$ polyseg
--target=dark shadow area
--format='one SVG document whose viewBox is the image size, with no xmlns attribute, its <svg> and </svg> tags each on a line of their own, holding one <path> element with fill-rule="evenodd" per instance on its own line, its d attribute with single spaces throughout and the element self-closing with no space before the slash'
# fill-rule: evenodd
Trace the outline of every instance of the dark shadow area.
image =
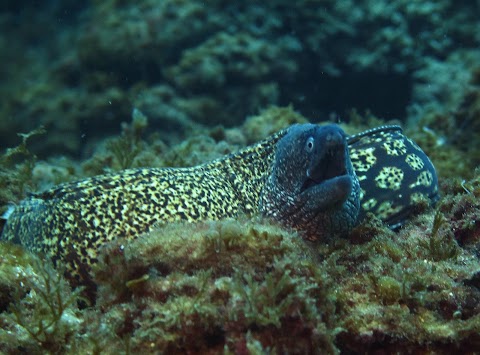
<svg viewBox="0 0 480 355">
<path fill-rule="evenodd" d="M 412 86 L 411 78 L 407 75 L 389 74 L 383 74 L 368 72 L 346 74 L 339 77 L 335 77 L 324 74 L 315 74 L 284 89 L 280 99 L 280 105 L 293 104 L 294 108 L 311 120 L 328 119 L 330 114 L 334 113 L 345 119 L 345 113 L 354 108 L 362 113 L 368 110 L 378 117 L 386 119 L 404 119 L 406 115 L 406 108 L 411 98 Z"/>
<path fill-rule="evenodd" d="M 62 18 L 66 19 L 75 18 L 78 14 L 78 12 L 83 10 L 88 7 L 89 3 L 81 1 L 67 0 L 60 1 L 52 0 L 43 1 L 41 0 L 25 0 L 21 1 L 15 0 L 2 0 L 0 3 L 0 13 L 8 13 L 14 15 L 21 15 L 27 12 L 35 11 L 40 12 L 48 12 L 54 15 L 58 16 L 57 21 L 61 21 Z"/>
</svg>

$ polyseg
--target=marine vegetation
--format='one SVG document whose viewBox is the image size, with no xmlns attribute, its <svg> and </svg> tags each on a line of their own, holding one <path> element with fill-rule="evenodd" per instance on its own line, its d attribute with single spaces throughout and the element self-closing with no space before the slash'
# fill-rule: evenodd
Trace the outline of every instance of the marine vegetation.
<svg viewBox="0 0 480 355">
<path fill-rule="evenodd" d="M 7 353 L 22 350 L 29 353 L 47 352 L 54 353 L 63 352 L 82 322 L 79 316 L 77 304 L 81 299 L 82 288 L 78 288 L 72 292 L 69 284 L 62 276 L 62 271 L 55 270 L 50 260 L 42 260 L 37 256 L 29 254 L 13 245 L 2 245 L 0 260 L 0 288 L 2 292 L 0 321 L 2 328 L 0 335 L 0 351 Z"/>
<path fill-rule="evenodd" d="M 15 147 L 7 149 L 0 157 L 0 214 L 5 213 L 9 203 L 20 201 L 24 196 L 28 192 L 34 189 L 32 176 L 34 167 L 37 160 L 35 155 L 28 149 L 27 145 L 29 139 L 37 135 L 41 135 L 46 133 L 43 126 L 28 133 L 21 133 L 17 135 L 21 138 L 20 144 Z"/>
</svg>

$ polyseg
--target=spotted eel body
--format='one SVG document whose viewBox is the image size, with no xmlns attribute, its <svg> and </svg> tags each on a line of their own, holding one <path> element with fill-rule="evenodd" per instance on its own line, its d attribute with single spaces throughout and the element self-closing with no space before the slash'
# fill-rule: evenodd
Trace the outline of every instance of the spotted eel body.
<svg viewBox="0 0 480 355">
<path fill-rule="evenodd" d="M 299 231 L 305 238 L 313 241 L 348 232 L 368 210 L 375 212 L 389 223 L 396 224 L 406 217 L 411 207 L 423 196 L 433 201 L 437 193 L 436 175 L 432 164 L 418 146 L 403 135 L 397 126 L 381 127 L 349 138 L 337 125 L 320 126 L 311 124 L 294 125 L 234 154 L 191 168 L 147 168 L 133 169 L 65 184 L 41 193 L 35 194 L 20 203 L 9 217 L 3 231 L 2 239 L 22 244 L 31 250 L 45 252 L 55 261 L 61 260 L 66 264 L 67 274 L 80 283 L 90 280 L 90 268 L 97 260 L 97 251 L 100 246 L 119 237 L 135 238 L 151 230 L 156 224 L 180 221 L 216 220 L 227 217 L 261 214 Z"/>
<path fill-rule="evenodd" d="M 403 134 L 400 126 L 393 125 L 374 128 L 348 138 L 349 151 L 355 172 L 360 182 L 361 188 L 360 196 L 361 206 L 359 221 L 363 219 L 367 212 L 372 212 L 392 228 L 396 228 L 406 221 L 416 206 L 422 201 L 428 201 L 432 204 L 438 200 L 438 182 L 435 169 L 431 161 L 418 145 Z"/>
</svg>

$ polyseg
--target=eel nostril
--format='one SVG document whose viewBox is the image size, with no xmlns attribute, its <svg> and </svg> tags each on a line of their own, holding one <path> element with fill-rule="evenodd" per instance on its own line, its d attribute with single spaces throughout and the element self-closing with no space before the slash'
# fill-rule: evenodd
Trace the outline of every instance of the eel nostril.
<svg viewBox="0 0 480 355">
<path fill-rule="evenodd" d="M 329 147 L 329 148 L 341 146 L 343 143 L 343 136 L 339 133 L 341 132 L 331 132 L 326 135 L 325 139 L 327 147 Z"/>
</svg>

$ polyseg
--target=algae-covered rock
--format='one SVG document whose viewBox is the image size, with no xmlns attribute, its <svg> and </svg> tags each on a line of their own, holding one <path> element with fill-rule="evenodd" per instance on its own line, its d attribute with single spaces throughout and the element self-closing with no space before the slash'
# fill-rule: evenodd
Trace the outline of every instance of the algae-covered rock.
<svg viewBox="0 0 480 355">
<path fill-rule="evenodd" d="M 296 234 L 285 231 L 272 224 L 241 219 L 195 224 L 175 224 L 162 227 L 129 243 L 120 240 L 105 246 L 95 271 L 98 292 L 96 303 L 79 312 L 75 303 L 81 301 L 78 290 L 72 293 L 62 278 L 54 272 L 49 263 L 43 265 L 17 247 L 2 245 L 2 251 L 10 254 L 15 251 L 24 257 L 17 260 L 18 265 L 5 259 L 2 265 L 0 284 L 5 296 L 12 289 L 19 289 L 19 276 L 5 269 L 28 266 L 29 273 L 21 277 L 26 286 L 25 293 L 8 299 L 3 297 L 3 312 L 0 318 L 4 327 L 0 334 L 5 344 L 3 349 L 7 352 L 20 346 L 35 352 L 46 351 L 60 351 L 68 353 L 108 350 L 144 353 L 155 352 L 238 352 L 248 348 L 284 353 L 293 350 L 300 353 L 336 352 L 333 342 L 334 299 L 327 294 L 330 286 L 316 265 L 310 249 Z"/>
<path fill-rule="evenodd" d="M 243 131 L 248 143 L 251 144 L 260 140 L 284 128 L 296 123 L 307 123 L 307 119 L 297 112 L 295 112 L 291 106 L 285 107 L 276 107 L 274 106 L 264 110 L 258 115 L 248 117 L 242 127 L 242 131 Z"/>
<path fill-rule="evenodd" d="M 352 351 L 370 351 L 377 348 L 407 352 L 429 349 L 434 352 L 459 347 L 463 349 L 476 349 L 479 345 L 478 333 L 480 329 L 479 307 L 471 307 L 478 302 L 480 293 L 478 287 L 469 285 L 469 280 L 480 271 L 480 263 L 476 254 L 469 250 L 461 249 L 451 235 L 448 224 L 444 224 L 433 217 L 433 213 L 421 218 L 406 227 L 397 234 L 387 230 L 383 232 L 376 230 L 374 238 L 364 243 L 337 248 L 326 257 L 324 264 L 328 265 L 326 273 L 337 281 L 338 286 L 335 291 L 337 296 L 338 325 L 342 330 L 336 339 L 337 343 Z M 451 248 L 451 252 L 446 252 L 447 248 Z"/>
<path fill-rule="evenodd" d="M 99 285 L 97 305 L 103 309 L 106 317 L 114 326 L 111 332 L 120 333 L 128 322 L 133 322 L 130 336 L 130 346 L 140 352 L 148 351 L 149 346 L 163 351 L 198 352 L 228 350 L 234 353 L 254 340 L 265 349 L 284 352 L 294 349 L 299 352 L 333 351 L 332 331 L 329 327 L 334 304 L 326 297 L 329 287 L 324 281 L 324 277 L 316 266 L 308 248 L 298 236 L 287 232 L 274 225 L 258 223 L 246 220 L 225 220 L 225 221 L 186 225 L 180 224 L 163 227 L 128 244 L 119 241 L 106 247 L 96 271 L 96 279 Z M 128 311 L 118 313 L 119 307 L 126 307 Z M 116 275 L 114 282 L 111 275 Z"/>
<path fill-rule="evenodd" d="M 477 118 L 480 113 L 480 67 L 478 63 L 480 59 L 480 52 L 476 50 L 463 50 L 454 52 L 448 56 L 447 60 L 441 63 L 430 60 L 426 66 L 416 74 L 417 78 L 414 88 L 416 100 L 409 108 L 410 112 L 410 118 L 406 128 L 407 134 L 413 138 L 427 153 L 435 164 L 440 176 L 444 178 L 453 177 L 471 178 L 475 169 L 480 163 L 480 129 Z"/>
</svg>

